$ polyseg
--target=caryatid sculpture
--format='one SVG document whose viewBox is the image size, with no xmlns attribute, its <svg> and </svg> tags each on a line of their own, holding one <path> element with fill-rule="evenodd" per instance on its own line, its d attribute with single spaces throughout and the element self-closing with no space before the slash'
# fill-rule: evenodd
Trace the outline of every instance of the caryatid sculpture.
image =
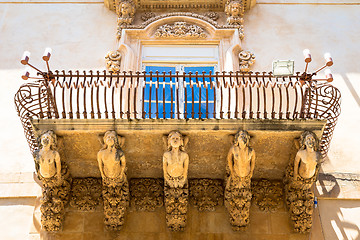
<svg viewBox="0 0 360 240">
<path fill-rule="evenodd" d="M 284 177 L 286 199 L 287 205 L 296 231 L 301 232 L 308 232 L 311 230 L 312 222 L 312 216 L 314 201 L 314 194 L 311 189 L 312 185 L 316 180 L 320 162 L 322 158 L 319 149 L 319 141 L 317 137 L 313 132 L 305 131 L 301 135 L 299 140 L 295 139 L 295 145 L 298 149 L 294 159 L 290 160 L 290 163 L 287 169 L 285 179 Z"/>
<path fill-rule="evenodd" d="M 229 151 L 227 157 L 227 176 L 225 180 L 226 184 L 225 191 L 225 205 L 230 215 L 230 222 L 234 230 L 243 230 L 249 223 L 249 219 L 251 200 L 252 195 L 251 190 L 251 178 L 252 178 L 255 166 L 255 151 L 249 146 L 250 136 L 247 131 L 241 130 L 235 136 L 234 142 Z"/>
<path fill-rule="evenodd" d="M 163 168 L 165 185 L 164 188 L 164 195 L 166 215 L 166 221 L 169 229 L 175 231 L 184 230 L 186 223 L 186 217 L 188 201 L 188 174 L 189 156 L 185 151 L 185 147 L 188 141 L 188 138 L 183 136 L 178 130 L 170 132 L 165 141 L 167 144 L 167 151 L 163 155 Z"/>
<path fill-rule="evenodd" d="M 103 148 L 98 153 L 97 158 L 102 179 L 103 188 L 104 214 L 104 222 L 106 227 L 111 230 L 120 230 L 120 229 L 124 222 L 124 217 L 126 209 L 129 203 L 129 188 L 126 173 L 126 163 L 125 156 L 121 148 L 124 143 L 125 139 L 117 135 L 116 131 L 107 131 L 103 137 L 104 143 Z"/>
<path fill-rule="evenodd" d="M 244 10 L 243 5 L 241 0 L 228 0 L 225 7 L 225 12 L 227 16 L 227 24 L 232 25 L 242 25 L 243 23 L 243 14 Z"/>
<path fill-rule="evenodd" d="M 71 179 L 65 164 L 61 162 L 59 153 L 57 150 L 57 136 L 52 130 L 42 133 L 38 139 L 39 145 L 39 150 L 34 151 L 34 158 L 37 175 L 43 186 L 41 205 L 40 209 L 42 213 L 41 218 L 41 224 L 46 231 L 59 231 L 61 228 L 65 213 L 65 207 L 69 200 L 69 196 L 71 183 Z"/>
</svg>

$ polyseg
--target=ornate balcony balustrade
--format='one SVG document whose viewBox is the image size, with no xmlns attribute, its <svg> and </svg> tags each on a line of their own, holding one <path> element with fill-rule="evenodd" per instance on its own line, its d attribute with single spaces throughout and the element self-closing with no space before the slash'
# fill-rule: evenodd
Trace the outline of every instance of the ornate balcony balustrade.
<svg viewBox="0 0 360 240">
<path fill-rule="evenodd" d="M 177 72 L 173 73 L 145 72 L 126 72 L 115 74 L 104 72 L 55 71 L 42 73 L 43 78 L 35 82 L 27 83 L 21 86 L 15 96 L 15 105 L 24 128 L 26 137 L 32 152 L 38 148 L 36 139 L 31 124 L 31 119 L 127 119 L 131 120 L 142 119 L 243 119 L 286 119 L 290 120 L 313 119 L 328 120 L 321 141 L 321 149 L 323 156 L 327 153 L 335 125 L 340 112 L 340 100 L 341 96 L 339 90 L 330 84 L 307 79 L 306 82 L 298 72 L 295 76 L 281 77 L 275 77 L 270 73 L 242 73 L 238 72 L 194 73 L 181 74 Z"/>
</svg>

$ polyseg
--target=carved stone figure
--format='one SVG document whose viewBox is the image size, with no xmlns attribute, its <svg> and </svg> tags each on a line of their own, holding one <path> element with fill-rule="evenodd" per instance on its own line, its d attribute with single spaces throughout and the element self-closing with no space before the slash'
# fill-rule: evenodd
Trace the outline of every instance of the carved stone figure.
<svg viewBox="0 0 360 240">
<path fill-rule="evenodd" d="M 186 223 L 186 217 L 189 193 L 188 188 L 188 179 L 187 179 L 189 160 L 189 156 L 185 151 L 185 147 L 188 141 L 188 137 L 183 137 L 181 133 L 177 131 L 171 131 L 166 140 L 167 144 L 167 151 L 163 155 L 164 188 L 164 193 L 166 216 L 166 221 L 169 229 L 175 231 L 184 230 Z"/>
<path fill-rule="evenodd" d="M 255 62 L 256 59 L 254 54 L 248 51 L 241 51 L 239 54 L 239 67 L 241 72 L 249 72 L 250 68 Z"/>
<path fill-rule="evenodd" d="M 230 222 L 234 231 L 243 230 L 249 223 L 249 219 L 251 200 L 252 196 L 251 189 L 251 177 L 252 177 L 255 165 L 255 151 L 249 146 L 250 136 L 247 131 L 242 130 L 235 135 L 234 144 L 230 149 L 227 158 L 227 176 L 225 180 L 226 185 L 225 190 L 225 205 L 230 215 Z"/>
<path fill-rule="evenodd" d="M 43 186 L 42 191 L 41 207 L 40 208 L 42 214 L 41 217 L 41 223 L 43 228 L 47 231 L 59 231 L 61 228 L 65 213 L 65 207 L 69 200 L 69 196 L 71 185 L 71 179 L 65 163 L 61 163 L 59 152 L 57 150 L 57 138 L 55 133 L 51 130 L 43 133 L 38 139 L 40 148 L 34 152 L 34 157 L 37 175 Z"/>
<path fill-rule="evenodd" d="M 120 70 L 120 65 L 121 55 L 119 51 L 117 49 L 116 51 L 112 51 L 108 52 L 106 56 L 105 55 L 106 64 L 106 68 L 107 68 L 109 72 L 118 73 Z"/>
<path fill-rule="evenodd" d="M 287 168 L 284 180 L 285 187 L 286 201 L 295 230 L 302 233 L 311 231 L 312 223 L 312 216 L 314 201 L 314 194 L 311 189 L 312 185 L 316 180 L 319 168 L 321 158 L 321 154 L 319 150 L 319 141 L 317 137 L 313 132 L 307 131 L 302 133 L 299 141 L 295 140 L 295 146 L 299 149 L 293 161 L 291 160 Z"/>
<path fill-rule="evenodd" d="M 243 5 L 241 0 L 228 0 L 225 7 L 225 12 L 227 16 L 227 24 L 232 25 L 242 25 L 243 23 L 243 18 L 242 18 L 244 10 Z"/>
<path fill-rule="evenodd" d="M 121 25 L 130 25 L 132 22 L 134 17 L 135 11 L 135 5 L 132 0 L 121 0 L 118 5 L 116 11 L 118 15 L 118 24 Z"/>
<path fill-rule="evenodd" d="M 104 136 L 104 146 L 98 153 L 97 157 L 100 171 L 102 178 L 103 190 L 102 190 L 104 206 L 104 216 L 105 214 L 104 222 L 107 228 L 111 230 L 120 230 L 120 229 L 124 222 L 124 217 L 126 209 L 129 204 L 129 188 L 126 173 L 126 162 L 124 154 L 121 147 L 124 143 L 124 138 L 118 136 L 115 131 L 107 131 Z"/>
</svg>

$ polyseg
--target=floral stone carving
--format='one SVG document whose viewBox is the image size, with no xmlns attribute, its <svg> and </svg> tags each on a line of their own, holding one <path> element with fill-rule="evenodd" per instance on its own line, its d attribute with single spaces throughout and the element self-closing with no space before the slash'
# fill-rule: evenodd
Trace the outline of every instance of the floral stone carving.
<svg viewBox="0 0 360 240">
<path fill-rule="evenodd" d="M 185 22 L 176 22 L 172 25 L 166 24 L 161 26 L 157 29 L 155 33 L 155 37 L 162 38 L 206 38 L 207 36 L 202 28 L 196 25 L 189 25 Z"/>
<path fill-rule="evenodd" d="M 155 17 L 156 16 L 155 13 L 151 12 L 145 12 L 141 17 L 142 20 L 145 21 L 149 20 L 150 19 Z"/>
<path fill-rule="evenodd" d="M 117 49 L 116 51 L 112 51 L 108 52 L 106 56 L 105 55 L 106 64 L 106 68 L 107 68 L 109 72 L 118 73 L 120 70 L 120 65 L 121 55 L 119 51 Z"/>
<path fill-rule="evenodd" d="M 115 131 L 107 131 L 104 136 L 104 146 L 98 153 L 97 157 L 100 171 L 102 178 L 102 190 L 104 210 L 104 222 L 107 229 L 112 230 L 120 230 L 120 229 L 124 223 L 124 216 L 129 203 L 129 187 L 126 175 L 126 162 L 124 154 L 121 148 L 123 146 L 125 139 L 117 135 Z"/>
<path fill-rule="evenodd" d="M 213 20 L 214 21 L 215 21 L 219 18 L 219 14 L 215 12 L 208 12 L 203 15 Z"/>
<path fill-rule="evenodd" d="M 260 210 L 265 211 L 273 211 L 275 210 L 283 204 L 283 187 L 281 182 L 275 181 L 270 181 L 266 179 L 260 179 L 262 180 L 252 182 L 252 187 L 253 199 Z"/>
<path fill-rule="evenodd" d="M 255 62 L 256 59 L 254 54 L 248 51 L 241 51 L 239 54 L 239 67 L 241 72 L 248 72 L 250 68 Z"/>
<path fill-rule="evenodd" d="M 227 175 L 225 181 L 226 186 L 225 189 L 225 204 L 230 216 L 230 222 L 234 231 L 244 230 L 249 225 L 249 220 L 251 201 L 252 196 L 251 189 L 251 177 L 252 177 L 255 165 L 255 151 L 249 146 L 250 136 L 247 131 L 238 131 L 235 137 L 233 145 L 230 149 L 227 158 Z"/>
<path fill-rule="evenodd" d="M 82 211 L 91 211 L 95 210 L 96 206 L 99 205 L 99 200 L 101 196 L 102 193 L 101 180 L 96 178 L 78 178 L 73 180 L 72 187 L 72 195 L 70 201 L 70 205 L 75 208 Z"/>
<path fill-rule="evenodd" d="M 228 0 L 225 7 L 225 11 L 227 18 L 227 24 L 230 25 L 242 25 L 243 23 L 243 18 L 244 8 L 241 0 Z"/>
<path fill-rule="evenodd" d="M 295 231 L 302 233 L 309 232 L 312 226 L 312 216 L 314 205 L 314 194 L 311 189 L 312 185 L 316 181 L 319 169 L 321 157 L 321 154 L 319 150 L 319 141 L 317 137 L 313 132 L 306 131 L 301 135 L 299 143 L 295 139 L 295 144 L 298 150 L 294 161 L 291 161 L 286 170 L 286 174 L 284 178 L 286 203 L 290 213 L 291 219 L 294 225 Z"/>
<path fill-rule="evenodd" d="M 163 179 L 144 178 L 146 179 L 130 179 L 130 187 L 131 205 L 137 209 L 135 210 L 146 211 L 153 211 L 157 208 L 163 206 L 164 197 L 163 186 Z"/>
<path fill-rule="evenodd" d="M 120 0 L 118 4 L 117 5 L 116 11 L 118 16 L 118 25 L 130 25 L 132 22 L 134 18 L 135 10 L 135 5 L 132 0 Z"/>
<path fill-rule="evenodd" d="M 173 231 L 177 231 L 184 230 L 186 225 L 188 201 L 189 194 L 188 187 L 188 178 L 187 180 L 188 173 L 189 157 L 185 150 L 188 140 L 188 138 L 183 136 L 179 131 L 172 131 L 168 136 L 163 139 L 166 144 L 167 142 L 167 151 L 163 155 L 164 188 L 164 194 L 166 217 L 166 222 L 169 229 Z"/>
<path fill-rule="evenodd" d="M 221 206 L 223 203 L 223 182 L 218 179 L 193 179 L 189 181 L 190 198 L 193 204 L 201 211 L 214 211 L 217 206 Z"/>
<path fill-rule="evenodd" d="M 71 178 L 67 168 L 66 164 L 61 162 L 59 153 L 57 150 L 57 135 L 52 131 L 46 131 L 39 137 L 39 150 L 34 152 L 34 158 L 37 175 L 42 184 L 42 195 L 40 211 L 41 211 L 41 224 L 44 230 L 52 232 L 61 230 L 65 212 L 65 207 L 69 200 L 71 184 Z"/>
</svg>

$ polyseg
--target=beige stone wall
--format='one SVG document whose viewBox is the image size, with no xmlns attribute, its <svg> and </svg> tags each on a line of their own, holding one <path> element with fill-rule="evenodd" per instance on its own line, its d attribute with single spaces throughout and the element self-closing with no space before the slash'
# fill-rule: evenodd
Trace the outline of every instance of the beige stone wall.
<svg viewBox="0 0 360 240">
<path fill-rule="evenodd" d="M 258 59 L 252 69 L 260 71 L 270 71 L 272 61 L 276 59 L 295 59 L 295 71 L 303 71 L 302 49 L 308 48 L 312 51 L 313 61 L 310 66 L 311 71 L 323 64 L 322 56 L 324 52 L 331 51 L 335 63 L 332 69 L 335 79 L 333 84 L 341 90 L 343 98 L 342 105 L 342 113 L 336 128 L 329 155 L 323 165 L 323 171 L 330 174 L 337 172 L 348 172 L 360 174 L 358 160 L 360 153 L 360 141 L 358 137 L 360 117 L 360 76 L 358 60 L 360 53 L 358 43 L 360 38 L 359 3 L 355 0 L 347 0 L 345 5 L 342 1 L 300 1 L 287 1 L 259 0 L 257 5 L 245 14 L 245 38 L 242 42 L 242 47 L 253 52 Z M 50 63 L 51 69 L 105 69 L 104 58 L 107 51 L 116 49 L 117 43 L 115 39 L 116 25 L 116 16 L 99 1 L 62 2 L 66 1 L 46 1 L 49 3 L 35 3 L 38 1 L 17 1 L 15 5 L 7 1 L 0 1 L 0 76 L 2 87 L 0 91 L 1 112 L 0 165 L 0 173 L 13 175 L 14 172 L 31 172 L 35 169 L 23 133 L 22 127 L 14 109 L 13 95 L 23 82 L 20 78 L 23 68 L 19 61 L 24 50 L 32 51 L 31 63 L 45 69 L 41 58 L 44 48 L 48 46 L 53 48 L 53 56 Z M 359 220 L 348 212 L 357 208 L 358 201 L 321 200 L 319 205 L 322 227 L 327 230 L 326 239 L 355 239 L 359 237 Z M 5 216 L 11 215 L 17 219 L 27 218 L 31 222 L 32 207 L 26 203 L 16 203 L 17 199 L 3 204 L 4 214 L 12 206 L 17 206 Z M 17 226 L 14 235 L 6 235 L 4 239 L 23 239 L 24 234 L 28 232 L 28 223 L 4 219 L 1 228 L 2 233 Z M 231 239 L 233 234 L 213 232 L 207 237 L 201 229 L 194 232 L 204 239 Z M 18 191 L 10 191 L 6 179 L 0 183 L 1 192 L 6 193 L 1 197 L 17 197 L 21 195 Z M 331 223 L 333 216 L 343 216 L 336 219 L 336 228 Z M 272 233 L 271 225 L 267 225 L 266 234 Z M 158 236 L 159 233 L 149 233 L 150 239 Z M 258 239 L 269 239 L 261 232 Z M 358 185 L 355 184 L 353 192 L 359 191 Z M 302 236 L 289 234 L 295 239 Z M 346 184 L 358 183 L 354 179 Z M 331 203 L 336 204 L 337 208 L 331 208 Z M 332 210 L 331 215 L 327 214 L 328 209 Z M 86 228 L 81 223 L 79 227 Z M 232 235 L 226 238 L 226 234 Z M 35 190 L 32 194 L 37 194 Z"/>
</svg>

